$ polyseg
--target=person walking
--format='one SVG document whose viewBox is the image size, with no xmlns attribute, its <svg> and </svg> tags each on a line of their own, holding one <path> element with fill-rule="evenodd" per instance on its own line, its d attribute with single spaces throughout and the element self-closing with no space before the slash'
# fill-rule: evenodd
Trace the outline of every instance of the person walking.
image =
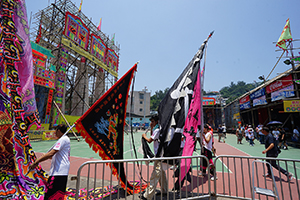
<svg viewBox="0 0 300 200">
<path fill-rule="evenodd" d="M 250 146 L 254 146 L 254 141 L 253 143 L 254 137 L 254 131 L 251 127 L 251 125 L 249 129 L 248 127 L 248 137 Z"/>
<path fill-rule="evenodd" d="M 263 127 L 262 129 L 262 133 L 266 136 L 265 139 L 265 150 L 261 152 L 264 154 L 266 154 L 266 157 L 277 158 L 278 154 L 278 148 L 276 144 L 275 145 L 275 140 L 273 136 L 269 131 L 269 128 L 267 127 Z M 279 166 L 277 164 L 275 160 L 270 160 L 266 159 L 266 161 L 270 163 L 273 167 L 288 177 L 288 181 L 291 181 L 292 179 L 292 174 L 288 172 Z M 269 165 L 267 163 L 267 174 L 264 175 L 264 177 L 272 177 L 271 174 L 271 170 Z"/>
<path fill-rule="evenodd" d="M 222 128 L 225 139 L 226 137 L 226 127 L 224 123 L 222 127 Z M 225 140 L 224 139 L 224 141 L 225 141 Z"/>
<path fill-rule="evenodd" d="M 209 126 L 206 124 L 203 129 L 203 148 L 202 155 L 206 156 L 208 158 L 209 162 L 209 163 L 213 165 L 212 156 L 212 149 L 213 145 L 212 140 L 212 134 Z M 199 175 L 203 177 L 206 173 L 206 170 L 208 166 L 206 159 L 204 159 L 203 162 L 202 171 Z M 219 178 L 215 177 L 214 176 L 214 166 L 212 166 L 210 170 L 211 178 L 211 180 L 216 180 Z"/>
<path fill-rule="evenodd" d="M 280 134 L 279 135 L 279 142 L 278 147 L 281 148 L 282 144 L 284 145 L 283 149 L 286 150 L 288 149 L 288 146 L 286 142 L 286 134 L 284 129 L 280 127 L 279 130 Z"/>
<path fill-rule="evenodd" d="M 265 137 L 263 133 L 262 132 L 263 125 L 261 124 L 259 124 L 257 128 L 259 137 L 260 144 L 265 144 Z"/>
<path fill-rule="evenodd" d="M 221 124 L 220 124 L 217 130 L 218 132 L 218 142 L 221 142 L 222 137 L 224 137 L 223 134 L 223 129 Z M 225 140 L 222 141 L 225 142 Z"/>
<path fill-rule="evenodd" d="M 275 145 L 277 145 L 278 147 L 279 142 L 279 138 L 280 132 L 276 126 L 275 128 L 272 132 L 272 134 L 275 140 Z"/>
<path fill-rule="evenodd" d="M 159 161 L 155 161 L 153 171 L 150 178 L 150 183 L 146 189 L 144 194 L 142 196 L 141 194 L 141 199 L 146 199 L 151 200 L 152 198 L 155 194 L 156 187 L 158 182 L 160 183 L 161 189 L 161 193 L 167 193 L 168 190 L 167 185 L 167 180 L 165 171 L 162 168 L 161 162 Z M 149 139 L 144 132 L 142 136 L 148 143 L 152 143 L 153 141 L 154 151 L 154 152 L 156 156 L 159 146 L 159 138 L 160 130 L 158 122 L 159 119 L 157 115 L 150 117 L 151 124 L 150 122 L 151 131 L 151 135 Z"/>
<path fill-rule="evenodd" d="M 67 125 L 61 124 L 56 127 L 55 135 L 59 138 L 55 144 L 52 149 L 51 149 L 46 153 L 35 161 L 29 166 L 29 171 L 30 171 L 37 167 L 39 163 L 52 158 L 51 166 L 47 186 L 47 190 L 44 199 L 48 200 L 60 199 L 58 198 L 63 197 L 66 191 L 67 180 L 70 166 L 70 140 L 68 136 L 63 134 L 67 131 Z"/>
<path fill-rule="evenodd" d="M 242 144 L 242 141 L 244 133 L 244 129 L 242 129 L 242 128 L 239 124 L 239 126 L 236 131 L 237 140 L 237 144 Z"/>
</svg>

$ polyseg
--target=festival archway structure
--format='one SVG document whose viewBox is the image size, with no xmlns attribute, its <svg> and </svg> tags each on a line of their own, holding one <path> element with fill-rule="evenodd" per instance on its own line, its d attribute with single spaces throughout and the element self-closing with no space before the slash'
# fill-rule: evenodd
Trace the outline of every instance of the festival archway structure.
<svg viewBox="0 0 300 200">
<path fill-rule="evenodd" d="M 51 128 L 61 122 L 59 111 L 54 107 L 52 102 L 55 101 L 64 114 L 74 116 L 80 116 L 87 111 L 88 108 L 117 81 L 118 77 L 119 53 L 120 49 L 119 45 L 114 43 L 114 39 L 111 39 L 100 30 L 98 30 L 96 25 L 85 15 L 69 0 L 59 0 L 34 14 L 31 27 L 31 41 L 34 41 L 32 45 L 37 47 L 41 50 L 48 49 L 53 56 L 45 56 L 45 51 L 39 51 L 40 58 L 44 57 L 44 60 L 37 59 L 35 66 L 35 89 L 43 92 L 37 93 L 37 104 L 39 108 L 41 121 L 47 128 Z M 51 81 L 51 86 L 45 85 Z"/>
</svg>

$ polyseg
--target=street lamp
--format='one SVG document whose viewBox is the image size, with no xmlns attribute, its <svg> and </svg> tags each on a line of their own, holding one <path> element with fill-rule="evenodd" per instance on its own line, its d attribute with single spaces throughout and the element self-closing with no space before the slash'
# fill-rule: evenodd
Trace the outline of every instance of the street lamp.
<svg viewBox="0 0 300 200">
<path fill-rule="evenodd" d="M 283 62 L 287 65 L 289 65 L 293 63 L 288 59 L 287 59 Z"/>
<path fill-rule="evenodd" d="M 258 77 L 258 79 L 264 81 L 265 82 L 266 81 L 264 75 L 262 75 Z"/>
</svg>

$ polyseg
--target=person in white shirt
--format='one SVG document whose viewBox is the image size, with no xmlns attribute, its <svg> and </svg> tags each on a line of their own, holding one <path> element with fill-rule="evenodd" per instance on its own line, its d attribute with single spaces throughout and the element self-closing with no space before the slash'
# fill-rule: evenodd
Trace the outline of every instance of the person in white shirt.
<svg viewBox="0 0 300 200">
<path fill-rule="evenodd" d="M 248 130 L 248 137 L 250 146 L 254 146 L 253 139 L 254 141 L 254 130 L 250 127 Z"/>
<path fill-rule="evenodd" d="M 298 129 L 297 128 L 299 127 L 297 127 L 293 129 L 293 132 L 292 141 L 298 142 L 299 140 L 300 135 Z"/>
<path fill-rule="evenodd" d="M 70 141 L 69 137 L 63 134 L 67 131 L 67 125 L 61 124 L 56 127 L 55 135 L 59 138 L 55 144 L 49 151 L 32 163 L 29 167 L 29 171 L 30 171 L 37 167 L 39 163 L 48 159 L 52 159 L 48 182 L 47 186 L 47 190 L 44 199 L 58 199 L 58 195 L 59 197 L 63 197 L 65 193 L 66 189 L 67 181 L 70 165 Z"/>
<path fill-rule="evenodd" d="M 279 141 L 279 137 L 280 133 L 277 127 L 272 131 L 273 138 L 274 137 L 275 138 L 275 142 L 276 144 L 274 145 L 278 145 Z"/>
<path fill-rule="evenodd" d="M 226 128 L 225 124 L 223 124 L 222 129 L 223 129 L 223 133 L 226 139 Z"/>
<path fill-rule="evenodd" d="M 162 169 L 161 162 L 159 161 L 155 161 L 154 164 L 154 169 L 151 175 L 150 179 L 150 183 L 146 189 L 144 194 L 142 196 L 141 194 L 141 199 L 152 199 L 152 198 L 155 194 L 156 186 L 159 181 L 161 188 L 161 193 L 163 193 L 163 194 L 168 192 L 167 184 L 167 180 L 165 171 Z M 151 136 L 149 139 L 144 132 L 141 136 L 149 143 L 154 143 L 154 153 L 156 156 L 159 146 L 159 138 L 160 130 L 158 122 L 158 116 L 156 115 L 150 118 L 151 124 L 150 122 L 151 132 Z"/>
</svg>

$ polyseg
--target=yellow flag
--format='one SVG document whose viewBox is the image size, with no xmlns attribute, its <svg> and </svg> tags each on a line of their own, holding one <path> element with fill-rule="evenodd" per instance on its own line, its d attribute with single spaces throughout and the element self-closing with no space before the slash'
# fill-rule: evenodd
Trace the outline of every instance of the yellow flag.
<svg viewBox="0 0 300 200">
<path fill-rule="evenodd" d="M 81 0 L 81 2 L 79 8 L 79 12 L 81 12 L 82 6 L 82 4 L 83 0 Z"/>
<path fill-rule="evenodd" d="M 288 41 L 292 41 L 292 39 L 290 27 L 290 23 L 289 18 L 288 18 L 285 25 L 280 37 L 277 43 L 276 42 L 276 46 L 277 46 L 282 49 L 285 50 L 287 49 L 286 42 Z"/>
</svg>

